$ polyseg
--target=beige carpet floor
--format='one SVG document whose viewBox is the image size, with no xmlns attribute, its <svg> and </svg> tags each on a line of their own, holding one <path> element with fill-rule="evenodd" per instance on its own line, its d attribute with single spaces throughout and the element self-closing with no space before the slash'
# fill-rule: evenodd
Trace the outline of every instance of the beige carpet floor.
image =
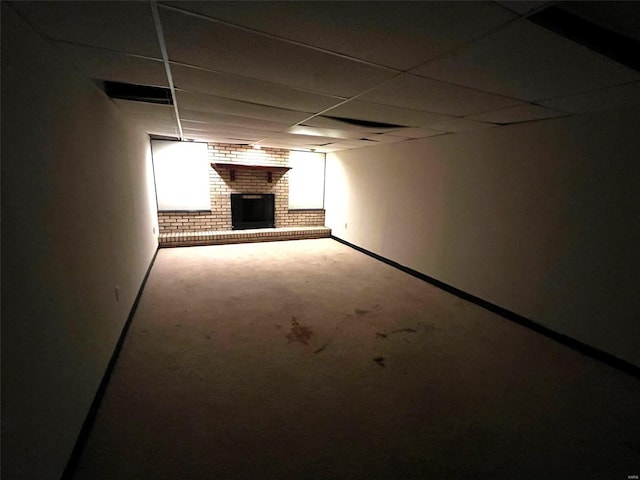
<svg viewBox="0 0 640 480">
<path fill-rule="evenodd" d="M 74 478 L 78 480 L 175 479 L 621 479 L 640 472 L 640 381 L 434 287 L 330 239 L 165 249 L 159 252 Z"/>
</svg>

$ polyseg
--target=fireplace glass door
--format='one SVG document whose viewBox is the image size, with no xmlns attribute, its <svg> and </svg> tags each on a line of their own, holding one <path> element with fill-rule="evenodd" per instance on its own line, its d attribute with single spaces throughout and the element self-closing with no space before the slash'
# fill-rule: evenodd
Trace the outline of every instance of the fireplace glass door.
<svg viewBox="0 0 640 480">
<path fill-rule="evenodd" d="M 261 228 L 274 228 L 274 194 L 265 194 L 243 193 L 241 194 L 231 194 L 232 227 L 235 230 Z"/>
</svg>

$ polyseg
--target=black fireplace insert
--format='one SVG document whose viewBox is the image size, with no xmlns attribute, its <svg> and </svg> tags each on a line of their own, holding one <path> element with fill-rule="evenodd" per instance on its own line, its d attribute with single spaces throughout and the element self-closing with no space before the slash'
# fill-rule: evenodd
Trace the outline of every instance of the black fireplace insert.
<svg viewBox="0 0 640 480">
<path fill-rule="evenodd" d="M 274 221 L 274 194 L 240 193 L 242 194 L 231 194 L 232 228 L 235 230 L 261 228 L 273 228 L 275 224 Z"/>
</svg>

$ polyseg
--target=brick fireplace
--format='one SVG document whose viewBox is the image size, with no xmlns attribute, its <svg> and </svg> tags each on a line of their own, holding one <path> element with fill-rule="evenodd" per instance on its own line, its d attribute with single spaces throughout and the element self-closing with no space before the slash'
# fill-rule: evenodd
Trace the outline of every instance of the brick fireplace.
<svg viewBox="0 0 640 480">
<path fill-rule="evenodd" d="M 212 143 L 208 147 L 208 154 L 211 165 L 209 172 L 210 198 L 210 210 L 197 212 L 175 211 L 158 213 L 160 234 L 180 232 L 218 231 L 230 231 L 232 227 L 231 193 L 268 194 L 275 194 L 275 228 L 324 226 L 325 214 L 324 209 L 310 210 L 293 210 L 288 208 L 289 184 L 287 169 L 289 161 L 289 151 L 284 149 L 264 148 L 256 150 L 248 146 Z"/>
</svg>

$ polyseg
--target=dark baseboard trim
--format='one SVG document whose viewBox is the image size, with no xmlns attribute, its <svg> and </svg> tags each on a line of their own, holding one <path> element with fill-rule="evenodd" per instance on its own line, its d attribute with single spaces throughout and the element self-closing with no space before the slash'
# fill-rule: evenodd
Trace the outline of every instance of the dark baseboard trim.
<svg viewBox="0 0 640 480">
<path fill-rule="evenodd" d="M 636 378 L 640 378 L 640 368 L 613 355 L 581 342 L 573 338 L 559 333 L 511 311 L 456 288 L 427 275 L 400 264 L 368 250 L 335 236 L 331 234 L 331 238 L 358 251 L 387 264 L 456 296 L 477 305 L 516 323 L 543 335 L 585 355 L 607 364 Z"/>
<path fill-rule="evenodd" d="M 155 262 L 159 249 L 157 248 L 150 262 L 128 316 L 123 327 L 120 335 L 106 369 L 87 414 L 84 421 L 69 459 L 60 480 L 71 480 L 76 469 L 79 459 L 92 428 L 111 376 L 117 361 L 128 332 L 131 322 L 136 311 L 151 270 Z"/>
</svg>

